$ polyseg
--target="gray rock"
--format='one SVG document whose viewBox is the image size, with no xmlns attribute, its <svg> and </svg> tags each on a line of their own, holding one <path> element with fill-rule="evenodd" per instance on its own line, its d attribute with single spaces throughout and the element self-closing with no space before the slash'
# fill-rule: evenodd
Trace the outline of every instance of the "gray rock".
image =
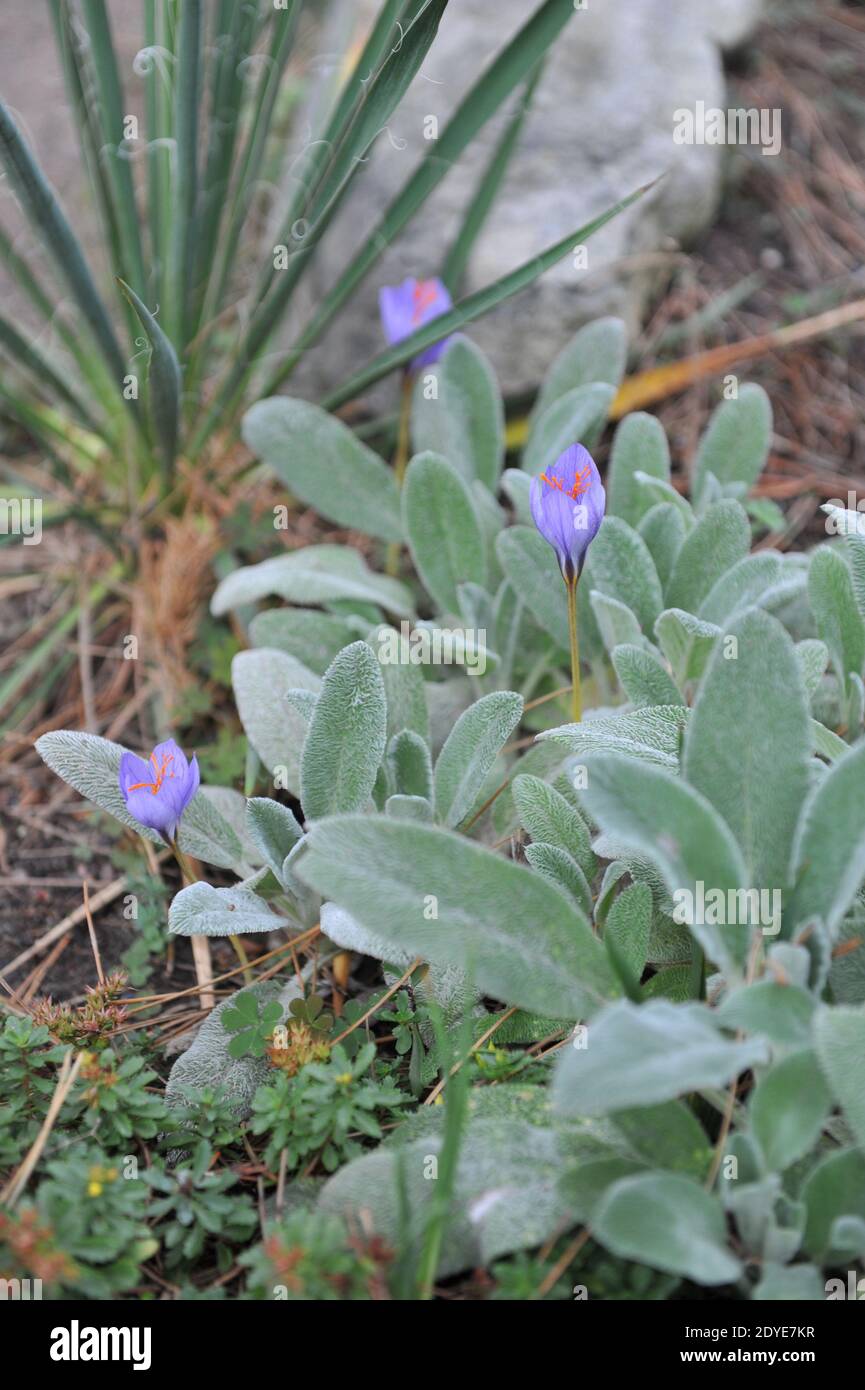
<svg viewBox="0 0 865 1390">
<path fill-rule="evenodd" d="M 547 64 L 506 182 L 471 257 L 464 292 L 486 285 L 585 223 L 639 186 L 666 172 L 667 177 L 640 202 L 587 241 L 587 268 L 579 270 L 568 256 L 532 287 L 470 329 L 472 338 L 489 354 L 507 391 L 536 385 L 560 348 L 584 321 L 603 314 L 617 314 L 635 329 L 663 257 L 709 224 L 719 201 L 722 147 L 673 143 L 674 110 L 697 103 L 727 108 L 721 49 L 740 43 L 760 15 L 763 0 L 717 0 L 709 6 L 682 0 L 590 0 L 565 28 Z M 425 118 L 436 116 L 440 129 L 489 58 L 519 28 L 532 8 L 523 0 L 498 0 L 491 27 L 489 0 L 463 0 L 447 9 L 431 53 L 390 127 L 385 131 L 323 244 L 309 286 L 319 295 L 330 285 L 429 145 L 424 136 Z M 411 275 L 435 275 L 502 127 L 499 116 L 482 133 L 438 188 L 426 210 L 384 257 L 334 329 L 307 356 L 289 390 L 310 395 L 339 382 L 382 345 L 377 306 L 377 288 Z M 370 0 L 358 6 L 365 20 L 374 7 Z"/>
<path fill-rule="evenodd" d="M 707 6 L 707 30 L 725 52 L 729 52 L 741 46 L 750 35 L 763 16 L 765 8 L 765 0 L 718 0 L 718 2 Z"/>
</svg>

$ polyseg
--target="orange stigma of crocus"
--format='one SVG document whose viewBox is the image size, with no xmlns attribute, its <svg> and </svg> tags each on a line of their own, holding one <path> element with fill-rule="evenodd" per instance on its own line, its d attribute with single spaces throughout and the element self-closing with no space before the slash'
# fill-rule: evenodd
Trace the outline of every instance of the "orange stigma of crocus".
<svg viewBox="0 0 865 1390">
<path fill-rule="evenodd" d="M 541 481 L 566 495 L 575 501 L 587 491 L 591 480 L 591 470 L 587 464 L 577 475 L 574 483 L 570 489 L 565 490 L 562 480 L 555 476 L 548 476 L 545 472 L 540 475 Z"/>
<path fill-rule="evenodd" d="M 436 295 L 436 287 L 433 281 L 425 280 L 416 282 L 413 291 L 413 305 L 412 322 L 416 324 L 420 323 L 424 311 L 435 303 Z"/>
<path fill-rule="evenodd" d="M 156 763 L 155 753 L 151 753 L 149 760 L 153 763 L 156 775 L 154 782 L 140 782 L 129 787 L 127 792 L 148 787 L 153 795 L 157 794 L 166 776 L 174 778 L 174 772 L 167 772 L 168 765 L 174 758 L 174 754 L 163 754 L 161 764 Z"/>
</svg>

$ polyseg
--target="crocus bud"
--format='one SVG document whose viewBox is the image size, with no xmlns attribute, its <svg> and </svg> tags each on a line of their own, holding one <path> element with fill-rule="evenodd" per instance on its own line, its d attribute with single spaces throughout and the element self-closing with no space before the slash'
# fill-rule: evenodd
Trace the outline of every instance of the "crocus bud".
<svg viewBox="0 0 865 1390">
<path fill-rule="evenodd" d="M 173 739 L 156 745 L 147 761 L 128 751 L 122 755 L 119 770 L 119 786 L 129 813 L 143 825 L 155 830 L 170 844 L 175 840 L 181 817 L 198 789 L 200 777 L 196 756 L 189 761 Z"/>
<path fill-rule="evenodd" d="M 581 572 L 588 546 L 595 537 L 603 519 L 605 510 L 605 492 L 597 467 L 587 450 L 578 443 L 567 448 L 553 464 L 531 482 L 530 503 L 533 520 L 540 533 L 555 550 L 563 577 L 569 583 L 574 582 Z"/>
<path fill-rule="evenodd" d="M 439 317 L 452 307 L 451 296 L 441 280 L 436 278 L 421 280 L 409 277 L 401 285 L 384 287 L 379 292 L 380 313 L 385 337 L 390 345 L 397 344 L 431 321 Z M 450 339 L 446 338 L 421 352 L 409 365 L 413 371 L 436 362 L 440 358 Z"/>
</svg>

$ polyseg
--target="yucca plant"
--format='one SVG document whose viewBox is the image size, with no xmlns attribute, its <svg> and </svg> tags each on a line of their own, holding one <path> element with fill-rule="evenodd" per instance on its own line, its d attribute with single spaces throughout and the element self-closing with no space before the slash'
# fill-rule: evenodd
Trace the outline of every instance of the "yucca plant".
<svg viewBox="0 0 865 1390">
<path fill-rule="evenodd" d="M 427 198 L 493 115 L 505 104 L 513 108 L 452 245 L 442 245 L 442 265 L 418 267 L 419 276 L 441 273 L 456 296 L 466 258 L 495 195 L 548 49 L 575 11 L 570 0 L 545 0 L 479 76 L 429 150 L 279 357 L 270 352 L 275 331 L 294 314 L 300 284 L 370 151 L 429 53 L 448 0 L 385 0 L 363 43 L 346 50 L 329 104 L 315 91 L 323 115 L 307 139 L 306 80 L 297 37 L 326 17 L 317 3 L 259 0 L 142 0 L 142 39 L 130 85 L 118 65 L 106 0 L 50 0 L 51 14 L 80 141 L 82 165 L 101 218 L 101 256 L 112 274 L 101 282 L 11 111 L 0 102 L 0 162 L 20 210 L 46 254 L 37 262 L 20 250 L 24 239 L 0 227 L 0 258 L 46 331 L 30 338 L 7 314 L 0 315 L 0 413 L 23 427 L 48 458 L 56 489 L 46 497 L 45 471 L 40 471 L 44 526 L 70 519 L 85 523 L 116 555 L 110 581 L 135 573 L 142 535 L 156 534 L 168 513 L 183 511 L 190 477 L 216 494 L 225 485 L 220 467 L 241 411 L 255 398 L 279 388 L 375 268 L 383 249 L 422 215 Z M 490 286 L 457 301 L 445 317 L 364 363 L 321 404 L 333 410 L 415 357 L 425 346 L 474 319 L 524 287 L 619 210 L 622 203 Z M 74 619 L 71 589 L 66 612 L 0 691 L 2 706 L 53 663 L 38 690 L 49 694 L 65 664 L 53 660 Z M 33 495 L 26 468 L 6 465 L 7 495 Z M 144 108 L 142 129 L 129 114 L 129 88 L 137 82 Z M 288 189 L 280 209 L 262 207 L 265 184 Z M 102 579 L 83 599 L 88 611 L 104 597 Z M 277 235 L 263 233 L 279 211 Z"/>
<path fill-rule="evenodd" d="M 0 233 L 0 255 L 38 315 L 54 324 L 56 354 L 29 342 L 6 316 L 0 320 L 0 345 L 12 366 L 2 386 L 2 409 L 25 425 L 68 470 L 98 468 L 109 500 L 117 501 L 131 460 L 140 468 L 143 495 L 151 501 L 172 486 L 178 456 L 197 460 L 234 421 L 251 395 L 276 390 L 336 316 L 388 246 L 423 209 L 427 197 L 492 115 L 521 87 L 532 86 L 544 54 L 574 11 L 568 0 L 546 0 L 479 77 L 441 134 L 278 362 L 262 370 L 261 357 L 293 303 L 299 284 L 371 148 L 430 50 L 448 0 L 387 0 L 355 59 L 344 58 L 343 78 L 320 128 L 297 156 L 299 140 L 283 130 L 286 102 L 298 113 L 297 83 L 288 83 L 297 34 L 305 17 L 303 0 L 280 4 L 142 0 L 144 46 L 134 62 L 145 100 L 144 130 L 131 118 L 104 0 L 51 0 L 51 10 L 86 169 L 100 210 L 105 252 L 115 283 L 99 286 L 78 239 L 10 111 L 0 104 L 0 158 L 22 211 L 46 248 L 46 264 L 75 305 L 75 322 L 54 314 L 52 291 L 20 255 L 9 232 Z M 452 331 L 527 284 L 588 233 L 583 227 L 522 269 L 457 304 L 440 331 Z M 276 243 L 283 255 L 261 245 L 258 184 L 264 169 L 277 185 L 291 160 L 289 190 Z M 335 407 L 417 354 L 423 333 L 366 364 L 324 404 Z M 453 289 L 480 220 L 475 198 L 455 246 L 442 248 L 442 258 Z M 478 194 L 487 205 L 506 164 L 499 148 Z M 238 278 L 238 261 L 254 264 L 253 246 L 259 247 L 258 273 Z"/>
</svg>

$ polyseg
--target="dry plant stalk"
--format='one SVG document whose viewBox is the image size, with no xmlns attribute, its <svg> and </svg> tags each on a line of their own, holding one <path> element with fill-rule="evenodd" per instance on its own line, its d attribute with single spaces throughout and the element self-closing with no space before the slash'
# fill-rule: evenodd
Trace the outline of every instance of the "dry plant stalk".
<svg viewBox="0 0 865 1390">
<path fill-rule="evenodd" d="M 166 521 L 164 539 L 143 541 L 140 557 L 140 575 L 134 593 L 134 627 L 166 706 L 170 709 L 178 695 L 193 682 L 186 661 L 186 651 L 196 637 L 202 607 L 212 586 L 210 563 L 217 547 L 216 533 L 210 522 L 188 514 L 182 518 L 171 518 Z"/>
</svg>

